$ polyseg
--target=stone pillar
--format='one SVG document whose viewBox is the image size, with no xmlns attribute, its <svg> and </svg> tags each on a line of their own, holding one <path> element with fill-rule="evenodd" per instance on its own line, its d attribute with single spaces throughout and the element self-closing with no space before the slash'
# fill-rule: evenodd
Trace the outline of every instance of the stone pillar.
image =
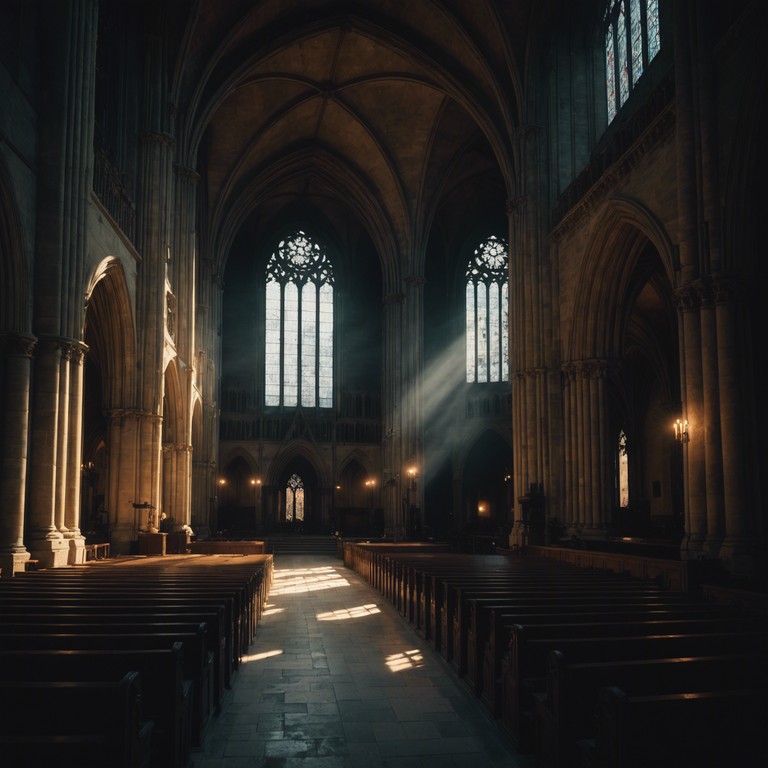
<svg viewBox="0 0 768 768">
<path fill-rule="evenodd" d="M 513 519 L 509 540 L 511 546 L 523 546 L 525 542 L 525 531 L 522 507 L 517 500 L 526 494 L 530 485 L 536 478 L 531 473 L 528 436 L 529 409 L 526 365 L 528 357 L 526 353 L 526 337 L 528 332 L 526 324 L 526 309 L 529 303 L 526 298 L 527 262 L 524 256 L 527 250 L 526 231 L 527 197 L 523 195 L 507 201 L 506 207 L 509 235 L 509 293 L 510 383 L 512 395 L 512 409 L 513 469 L 512 486 Z"/>
<path fill-rule="evenodd" d="M 701 331 L 698 294 L 693 285 L 676 291 L 680 315 L 681 339 L 680 347 L 682 374 L 681 383 L 684 399 L 682 418 L 688 421 L 689 441 L 683 445 L 683 472 L 685 480 L 684 497 L 685 521 L 685 532 L 681 545 L 681 554 L 684 559 L 697 559 L 703 554 L 707 533 L 706 463 L 704 431 L 704 385 L 702 373 L 702 362 Z"/>
<path fill-rule="evenodd" d="M 28 549 L 43 567 L 57 567 L 68 563 L 69 541 L 63 538 L 69 515 L 78 513 L 79 499 L 71 493 L 70 485 L 79 481 L 79 456 L 73 456 L 71 430 L 79 431 L 80 425 L 72 425 L 71 358 L 83 326 L 85 282 L 86 221 L 92 184 L 93 124 L 95 84 L 96 0 L 65 0 L 51 5 L 41 19 L 40 42 L 47 54 L 40 66 L 40 85 L 46 97 L 41 101 L 38 139 L 34 330 L 42 341 L 35 358 L 30 469 Z M 68 507 L 70 503 L 77 505 L 71 513 Z"/>
<path fill-rule="evenodd" d="M 34 381 L 34 405 L 32 413 L 30 445 L 32 449 L 30 465 L 28 546 L 31 556 L 39 561 L 41 567 L 58 567 L 68 564 L 68 547 L 57 527 L 56 518 L 58 496 L 57 471 L 57 462 L 59 451 L 59 409 L 60 403 L 59 388 L 64 340 L 42 336 L 39 341 L 35 358 Z"/>
<path fill-rule="evenodd" d="M 703 428 L 700 434 L 704 443 L 706 504 L 707 513 L 706 534 L 703 550 L 706 557 L 718 558 L 725 530 L 723 484 L 723 459 L 718 372 L 719 365 L 718 360 L 717 330 L 713 292 L 709 281 L 698 281 L 695 287 L 698 292 L 700 303 L 701 340 L 703 400 Z"/>
<path fill-rule="evenodd" d="M 713 282 L 716 299 L 719 386 L 722 442 L 725 513 L 725 535 L 720 552 L 720 557 L 728 571 L 740 576 L 755 576 L 758 564 L 757 523 L 755 518 L 762 508 L 758 485 L 752 479 L 757 477 L 759 471 L 756 465 L 756 437 L 753 426 L 751 393 L 744 388 L 749 387 L 742 364 L 743 356 L 743 342 L 739 329 L 738 281 L 721 278 Z"/>
<path fill-rule="evenodd" d="M 189 509 L 189 498 L 192 470 L 192 445 L 186 445 L 165 443 L 163 447 L 163 497 L 162 509 L 168 515 L 173 517 L 177 525 L 190 524 Z"/>
<path fill-rule="evenodd" d="M 607 431 L 605 381 L 609 365 L 605 360 L 587 360 L 570 363 L 563 367 L 564 378 L 566 491 L 564 506 L 566 513 L 566 535 L 582 538 L 602 538 L 606 535 L 610 520 L 613 494 L 611 484 L 612 476 L 608 471 L 608 463 L 611 459 L 610 438 Z"/>
<path fill-rule="evenodd" d="M 69 431 L 66 481 L 64 507 L 64 536 L 69 542 L 69 554 L 68 563 L 72 565 L 85 562 L 85 541 L 80 528 L 82 474 L 81 469 L 82 454 L 83 394 L 85 344 L 73 344 L 70 355 L 69 418 Z"/>
<path fill-rule="evenodd" d="M 383 305 L 384 319 L 384 375 L 382 404 L 384 425 L 383 461 L 385 474 L 382 501 L 384 507 L 386 528 L 399 538 L 405 537 L 405 523 L 403 519 L 402 500 L 405 495 L 404 466 L 408 456 L 405 452 L 403 432 L 405 419 L 403 409 L 403 359 L 404 349 L 403 316 L 405 297 L 400 291 L 384 295 Z"/>
<path fill-rule="evenodd" d="M 23 543 L 25 497 L 27 466 L 27 442 L 28 438 L 31 360 L 36 341 L 34 337 L 21 334 L 8 334 L 2 340 L 1 350 L 3 354 L 0 407 L 0 424 L 3 428 L 0 444 L 0 455 L 2 459 L 0 466 L 0 567 L 3 577 L 9 577 L 18 571 L 23 571 L 30 555 Z"/>
<path fill-rule="evenodd" d="M 404 368 L 404 384 L 406 393 L 403 449 L 408 485 L 407 497 L 410 505 L 414 507 L 414 523 L 417 530 L 422 532 L 424 524 L 424 471 L 423 440 L 424 436 L 423 345 L 424 340 L 423 319 L 423 295 L 425 280 L 420 276 L 412 275 L 406 278 L 405 332 L 402 340 L 406 357 Z M 409 521 L 411 513 L 409 508 Z"/>
</svg>

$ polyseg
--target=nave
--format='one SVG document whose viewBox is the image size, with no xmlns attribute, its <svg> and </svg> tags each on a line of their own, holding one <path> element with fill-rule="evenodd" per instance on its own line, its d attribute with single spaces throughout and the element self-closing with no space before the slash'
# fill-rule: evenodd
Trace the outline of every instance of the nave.
<svg viewBox="0 0 768 768">
<path fill-rule="evenodd" d="M 273 585 L 256 637 L 243 660 L 232 691 L 207 735 L 202 752 L 192 752 L 193 768 L 256 768 L 260 766 L 304 766 L 308 768 L 425 768 L 429 766 L 477 768 L 533 766 L 533 757 L 518 755 L 505 735 L 434 650 L 408 626 L 386 600 L 335 557 L 286 555 L 276 558 Z"/>
<path fill-rule="evenodd" d="M 0 582 L 0 695 L 16 704 L 0 723 L 0 754 L 15 768 L 34 768 L 51 763 L 82 768 L 214 768 L 404 766 L 515 766 L 545 768 L 663 768 L 761 765 L 761 730 L 768 712 L 768 619 L 767 612 L 710 599 L 606 567 L 586 567 L 520 552 L 475 555 L 457 553 L 440 544 L 339 541 L 339 555 L 225 555 L 110 558 L 80 567 L 27 572 Z"/>
</svg>

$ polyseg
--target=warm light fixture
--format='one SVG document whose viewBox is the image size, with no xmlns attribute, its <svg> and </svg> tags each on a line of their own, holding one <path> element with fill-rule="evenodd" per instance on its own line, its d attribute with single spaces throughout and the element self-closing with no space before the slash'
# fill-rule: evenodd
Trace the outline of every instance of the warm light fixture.
<svg viewBox="0 0 768 768">
<path fill-rule="evenodd" d="M 370 478 L 365 481 L 365 486 L 371 488 L 375 486 L 376 484 L 376 480 L 372 478 Z"/>
<path fill-rule="evenodd" d="M 407 473 L 408 477 L 412 479 L 416 477 L 417 473 L 417 467 L 413 466 L 409 466 L 406 470 L 406 475 Z"/>
<path fill-rule="evenodd" d="M 674 424 L 675 441 L 682 443 L 688 443 L 689 440 L 688 423 L 687 419 L 678 419 Z"/>
<path fill-rule="evenodd" d="M 249 483 L 253 486 L 259 485 L 261 484 L 261 480 L 256 478 L 252 478 Z"/>
</svg>

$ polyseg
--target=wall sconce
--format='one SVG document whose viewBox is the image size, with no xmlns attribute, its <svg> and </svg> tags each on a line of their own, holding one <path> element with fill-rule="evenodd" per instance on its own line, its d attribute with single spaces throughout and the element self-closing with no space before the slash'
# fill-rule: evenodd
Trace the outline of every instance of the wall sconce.
<svg viewBox="0 0 768 768">
<path fill-rule="evenodd" d="M 683 444 L 688 443 L 689 441 L 688 421 L 685 419 L 677 419 L 674 425 L 675 440 Z"/>
</svg>

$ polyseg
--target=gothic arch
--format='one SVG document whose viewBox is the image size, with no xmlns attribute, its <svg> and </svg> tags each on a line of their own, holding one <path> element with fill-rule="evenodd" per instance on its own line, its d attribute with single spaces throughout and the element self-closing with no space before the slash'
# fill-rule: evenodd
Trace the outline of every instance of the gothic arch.
<svg viewBox="0 0 768 768">
<path fill-rule="evenodd" d="M 327 463 L 323 461 L 311 444 L 302 440 L 292 440 L 284 445 L 280 451 L 274 458 L 270 465 L 266 481 L 267 485 L 279 485 L 287 471 L 290 464 L 297 459 L 302 459 L 312 467 L 320 484 L 325 487 L 331 487 L 332 480 Z"/>
<path fill-rule="evenodd" d="M 29 297 L 30 288 L 24 248 L 23 231 L 16 202 L 12 191 L 13 187 L 2 156 L 0 156 L 0 332 L 26 332 L 31 326 L 30 318 L 32 303 Z"/>
<path fill-rule="evenodd" d="M 124 269 L 119 259 L 115 257 L 107 257 L 96 268 L 86 289 L 83 337 L 89 346 L 88 357 L 101 371 L 104 403 L 107 408 L 111 409 L 128 407 L 133 404 L 133 386 L 136 367 L 135 328 L 133 320 L 133 309 L 127 287 Z"/>
<path fill-rule="evenodd" d="M 649 242 L 658 256 L 667 283 L 670 288 L 675 285 L 674 247 L 662 224 L 655 215 L 638 201 L 627 198 L 617 197 L 609 200 L 604 211 L 595 224 L 593 237 L 586 250 L 586 254 L 573 307 L 571 331 L 564 356 L 564 360 L 613 359 L 621 357 L 622 345 L 627 318 L 624 313 L 634 295 L 647 282 L 637 272 Z"/>
</svg>

